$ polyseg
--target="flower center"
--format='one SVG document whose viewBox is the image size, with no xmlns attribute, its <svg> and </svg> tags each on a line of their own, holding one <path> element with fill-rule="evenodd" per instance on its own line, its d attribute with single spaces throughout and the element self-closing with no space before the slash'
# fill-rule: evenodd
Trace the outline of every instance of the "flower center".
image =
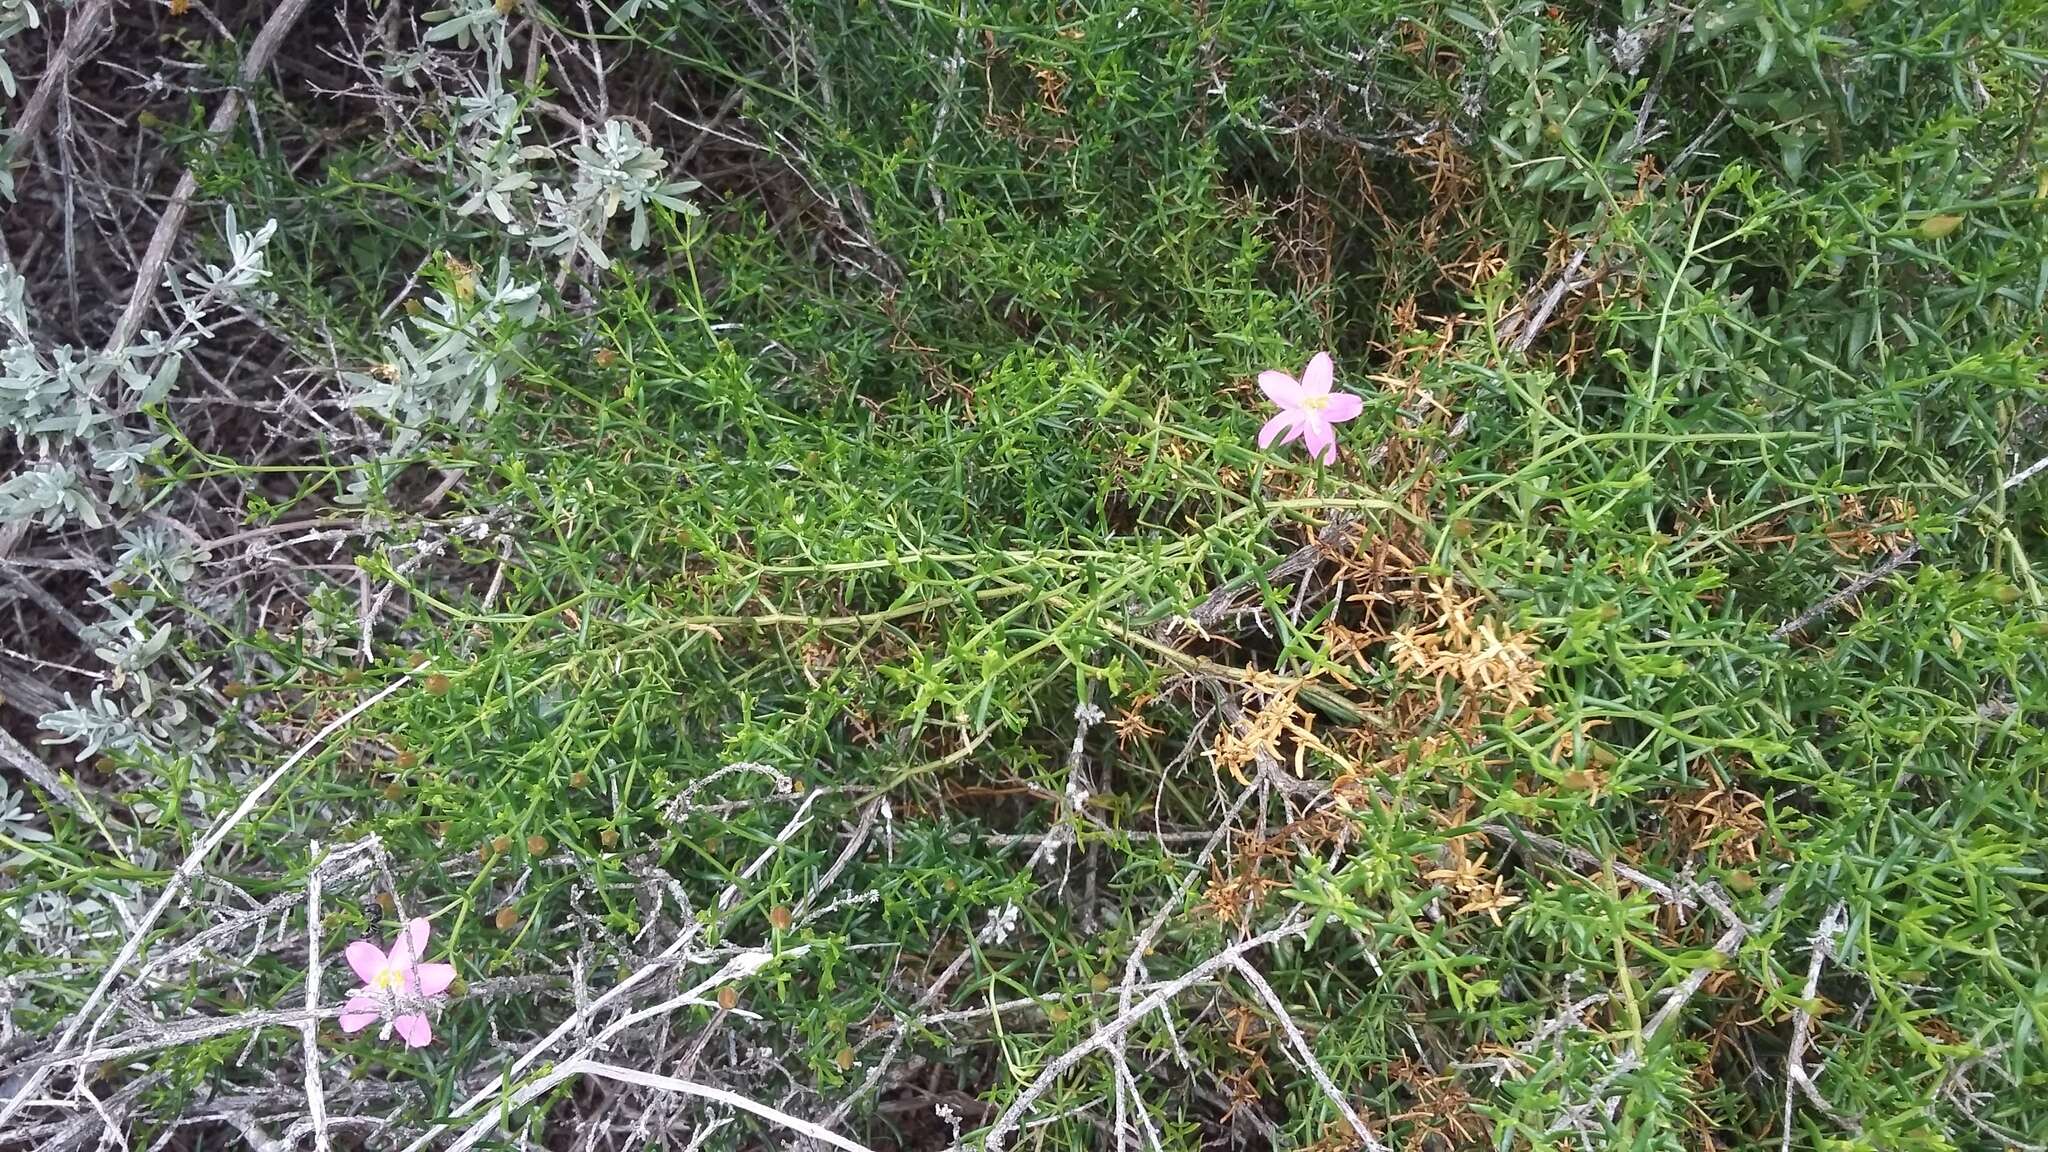
<svg viewBox="0 0 2048 1152">
<path fill-rule="evenodd" d="M 386 967 L 378 972 L 372 983 L 373 988 L 380 991 L 396 993 L 403 987 L 403 975 L 396 967 Z"/>
<path fill-rule="evenodd" d="M 1310 411 L 1320 411 L 1328 405 L 1330 398 L 1328 394 L 1305 397 L 1302 402 L 1302 407 Z"/>
</svg>

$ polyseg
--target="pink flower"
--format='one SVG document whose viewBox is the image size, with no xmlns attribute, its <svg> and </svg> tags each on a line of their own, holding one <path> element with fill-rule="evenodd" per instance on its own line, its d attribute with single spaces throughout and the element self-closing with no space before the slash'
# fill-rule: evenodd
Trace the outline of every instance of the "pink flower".
<svg viewBox="0 0 2048 1152">
<path fill-rule="evenodd" d="M 1270 446 L 1277 437 L 1282 445 L 1300 437 L 1312 457 L 1326 464 L 1336 461 L 1336 433 L 1333 425 L 1356 418 L 1364 407 L 1360 396 L 1331 390 L 1334 376 L 1333 361 L 1327 352 L 1318 352 L 1308 363 L 1299 382 L 1283 372 L 1270 370 L 1260 373 L 1257 381 L 1267 397 L 1283 409 L 1263 425 L 1257 441 L 1261 450 Z"/>
<path fill-rule="evenodd" d="M 427 1010 L 443 1000 L 457 972 L 451 964 L 420 962 L 430 932 L 427 918 L 416 918 L 410 921 L 393 941 L 388 954 L 369 939 L 349 943 L 344 955 L 365 986 L 356 990 L 345 1003 L 338 1021 L 344 1032 L 356 1033 L 380 1018 L 386 1022 L 379 1039 L 389 1039 L 394 1028 L 409 1047 L 423 1047 L 431 1042 L 432 1034 Z"/>
</svg>

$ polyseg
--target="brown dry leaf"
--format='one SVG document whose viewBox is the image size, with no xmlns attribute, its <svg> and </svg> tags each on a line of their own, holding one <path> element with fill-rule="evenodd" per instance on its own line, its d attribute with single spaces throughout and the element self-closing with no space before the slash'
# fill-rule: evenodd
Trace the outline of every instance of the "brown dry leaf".
<svg viewBox="0 0 2048 1152">
<path fill-rule="evenodd" d="M 1586 801 L 1597 802 L 1604 794 L 1610 779 L 1608 773 L 1595 769 L 1569 770 L 1562 775 L 1561 780 L 1565 787 L 1584 794 Z"/>
<path fill-rule="evenodd" d="M 1335 1123 L 1312 1143 L 1304 1147 L 1303 1152 L 1354 1152 L 1363 1146 L 1356 1135 L 1345 1123 Z"/>
<path fill-rule="evenodd" d="M 1500 912 L 1522 901 L 1520 896 L 1505 892 L 1503 878 L 1495 877 L 1489 885 L 1479 890 L 1454 909 L 1459 916 L 1485 913 L 1495 927 L 1502 926 Z"/>
<path fill-rule="evenodd" d="M 1762 818 L 1763 801 L 1754 794 L 1730 786 L 1717 777 L 1712 785 L 1658 802 L 1673 840 L 1693 854 L 1718 845 L 1723 863 L 1737 865 L 1753 864 L 1759 857 L 1759 844 L 1767 828 Z"/>
<path fill-rule="evenodd" d="M 1353 629 L 1332 619 L 1324 624 L 1323 631 L 1329 658 L 1334 662 L 1348 662 L 1365 668 L 1370 662 L 1370 652 L 1382 638 L 1370 631 Z"/>
<path fill-rule="evenodd" d="M 1442 885 L 1459 901 L 1452 909 L 1458 916 L 1485 914 L 1495 926 L 1501 925 L 1500 912 L 1522 901 L 1520 896 L 1506 892 L 1503 879 L 1487 870 L 1487 855 L 1483 852 L 1474 857 L 1467 854 L 1464 844 L 1468 837 L 1456 837 L 1446 843 L 1438 866 L 1424 873 L 1422 878 L 1429 883 Z"/>
<path fill-rule="evenodd" d="M 803 646 L 800 669 L 806 680 L 814 689 L 821 686 L 819 673 L 830 673 L 839 663 L 839 648 L 821 638 Z"/>
<path fill-rule="evenodd" d="M 1861 498 L 1851 494 L 1840 497 L 1838 512 L 1831 516 L 1823 533 L 1831 549 L 1845 558 L 1857 558 L 1880 552 L 1895 553 L 1913 545 L 1913 533 L 1904 527 L 1916 514 L 1910 503 L 1896 497 L 1886 497 L 1879 501 L 1875 512 L 1867 511 Z M 1878 526 L 1897 526 L 1893 531 L 1879 532 Z"/>
<path fill-rule="evenodd" d="M 1295 743 L 1294 765 L 1299 772 L 1307 749 L 1315 749 L 1337 759 L 1338 754 L 1313 735 L 1314 715 L 1298 702 L 1299 692 L 1316 678 L 1288 679 L 1253 670 L 1247 670 L 1246 699 L 1265 698 L 1255 709 L 1247 709 L 1238 723 L 1221 725 L 1206 755 L 1217 765 L 1231 772 L 1240 783 L 1251 783 L 1243 769 L 1261 760 L 1286 761 L 1281 754 L 1281 738 L 1288 737 Z"/>
<path fill-rule="evenodd" d="M 1454 1074 L 1435 1074 L 1413 1057 L 1403 1057 L 1388 1067 L 1388 1076 L 1416 1099 L 1413 1107 L 1390 1118 L 1393 1122 L 1413 1124 L 1413 1128 L 1404 1141 L 1404 1146 L 1416 1152 L 1432 1148 L 1477 1146 L 1491 1142 L 1492 1127 L 1460 1079 Z"/>
<path fill-rule="evenodd" d="M 1127 709 L 1121 710 L 1113 725 L 1116 729 L 1118 744 L 1120 749 L 1158 735 L 1164 730 L 1144 720 L 1143 711 L 1154 697 L 1148 693 L 1135 697 Z"/>
<path fill-rule="evenodd" d="M 1586 742 L 1590 733 L 1598 728 L 1607 726 L 1609 722 L 1603 718 L 1591 718 L 1573 728 L 1561 730 L 1550 752 L 1551 761 L 1560 763 L 1575 758 L 1580 742 Z M 1601 748 L 1595 743 L 1591 755 L 1597 756 Z"/>
<path fill-rule="evenodd" d="M 1261 875 L 1257 871 L 1257 864 L 1253 861 L 1247 870 L 1238 870 L 1226 874 L 1212 864 L 1212 875 L 1204 890 L 1203 900 L 1198 910 L 1206 912 L 1220 924 L 1243 925 L 1261 905 L 1269 892 L 1284 885 L 1282 881 Z"/>
<path fill-rule="evenodd" d="M 1251 779 L 1243 770 L 1263 757 L 1278 759 L 1277 741 L 1284 726 L 1284 718 L 1278 709 L 1269 706 L 1249 715 L 1242 731 L 1233 731 L 1233 725 L 1220 726 L 1206 755 L 1218 766 L 1230 772 L 1240 784 L 1249 784 Z"/>
<path fill-rule="evenodd" d="M 1540 691 L 1541 661 L 1537 656 L 1532 631 L 1514 631 L 1496 620 L 1474 617 L 1472 610 L 1481 599 L 1459 597 L 1449 581 L 1439 579 L 1419 598 L 1424 620 L 1393 631 L 1388 648 L 1396 666 L 1434 680 L 1440 688 L 1445 680 L 1456 682 L 1465 692 L 1482 700 L 1495 711 L 1504 715 L 1533 704 Z"/>
<path fill-rule="evenodd" d="M 1468 293 L 1474 292 L 1504 272 L 1509 266 L 1504 247 L 1497 243 L 1488 244 L 1475 237 L 1456 260 L 1441 265 L 1442 271 L 1456 279 Z"/>
</svg>

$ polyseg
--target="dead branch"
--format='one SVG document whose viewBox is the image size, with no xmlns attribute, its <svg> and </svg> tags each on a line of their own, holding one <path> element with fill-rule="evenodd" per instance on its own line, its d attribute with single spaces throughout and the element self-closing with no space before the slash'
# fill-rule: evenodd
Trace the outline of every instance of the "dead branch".
<svg viewBox="0 0 2048 1152">
<path fill-rule="evenodd" d="M 1049 1090 L 1055 1081 L 1090 1055 L 1116 1042 L 1129 1028 L 1185 990 L 1210 978 L 1217 971 L 1233 965 L 1239 957 L 1277 941 L 1305 935 L 1308 925 L 1304 917 L 1296 915 L 1275 928 L 1229 946 L 1156 991 L 1098 1029 L 1092 1036 L 1053 1059 L 1002 1112 L 983 1137 L 987 1152 L 1001 1152 L 1007 1134 L 1017 1127 L 1031 1106 Z"/>
<path fill-rule="evenodd" d="M 43 123 L 68 85 L 72 72 L 87 52 L 87 43 L 101 31 L 111 6 L 111 0 L 89 0 L 72 12 L 66 26 L 65 35 L 49 58 L 43 73 L 13 126 L 13 149 L 16 154 L 26 154 L 33 146 L 43 127 Z"/>
<path fill-rule="evenodd" d="M 133 287 L 106 349 L 110 356 L 124 351 L 139 331 L 146 312 L 156 292 L 163 267 L 176 240 L 197 190 L 197 176 L 189 166 L 178 182 L 153 231 L 140 263 L 136 266 Z M 242 89 L 256 82 L 308 5 L 310 0 L 281 0 L 254 40 L 237 76 L 240 87 L 229 90 L 207 125 L 209 148 L 218 146 L 219 140 L 232 130 L 238 120 L 244 98 Z"/>
<path fill-rule="evenodd" d="M 1367 1126 L 1320 1063 L 1302 1032 L 1271 985 L 1242 955 L 1232 959 L 1232 965 L 1253 988 L 1272 1013 L 1302 1065 L 1310 1074 L 1324 1094 L 1338 1110 L 1369 1152 L 1385 1152 L 1385 1148 Z"/>
<path fill-rule="evenodd" d="M 1805 1053 L 1810 1043 L 1814 1004 L 1823 967 L 1836 945 L 1836 938 L 1847 923 L 1847 902 L 1837 902 L 1826 915 L 1811 941 L 1809 967 L 1800 1005 L 1796 1013 L 1793 1036 L 1787 1058 L 1787 1081 L 1783 1114 L 1783 1130 L 1780 1144 L 1781 1152 L 1789 1152 L 1792 1136 L 1792 1125 L 1798 1097 L 1804 1095 L 1820 1111 L 1839 1124 L 1850 1127 L 1821 1096 L 1804 1064 Z"/>
<path fill-rule="evenodd" d="M 320 909 L 322 856 L 319 842 L 312 841 L 309 853 L 312 863 L 307 883 L 307 957 L 305 1007 L 307 1020 L 302 1024 L 304 1071 L 308 1113 L 317 1152 L 328 1152 L 330 1145 L 319 1059 L 316 1015 L 319 1005 L 322 961 Z"/>
</svg>

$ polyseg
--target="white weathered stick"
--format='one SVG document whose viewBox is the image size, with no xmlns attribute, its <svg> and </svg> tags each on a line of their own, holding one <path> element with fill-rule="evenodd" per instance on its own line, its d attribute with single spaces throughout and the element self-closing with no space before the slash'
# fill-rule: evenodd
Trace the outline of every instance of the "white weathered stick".
<svg viewBox="0 0 2048 1152">
<path fill-rule="evenodd" d="M 82 789 L 63 777 L 7 732 L 0 730 L 0 760 L 11 764 L 34 784 L 41 788 L 53 799 L 64 804 L 106 836 L 106 824 Z M 108 843 L 119 857 L 119 850 L 109 838 Z"/>
<path fill-rule="evenodd" d="M 1232 965 L 1254 989 L 1272 1012 L 1302 1064 L 1326 1096 L 1338 1110 L 1369 1152 L 1385 1152 L 1385 1148 L 1370 1130 L 1320 1063 L 1307 1040 L 1293 1020 L 1275 991 L 1259 971 L 1240 955 L 1233 958 Z"/>
<path fill-rule="evenodd" d="M 92 1047 L 66 1054 L 35 1057 L 9 1069 L 12 1073 L 33 1068 L 75 1068 L 130 1060 L 135 1057 L 241 1032 L 272 1028 L 301 1028 L 310 1018 L 316 1021 L 337 1018 L 345 1009 L 336 1004 L 309 1013 L 303 1008 L 243 1012 L 228 1016 L 195 1018 L 182 1022 L 163 1022 L 146 1028 L 147 1038 L 138 1040 L 134 1031 Z M 539 986 L 529 977 L 507 977 L 471 985 L 465 998 L 483 998 L 502 993 L 528 997 Z M 373 1122 L 373 1118 L 330 1118 L 330 1126 L 346 1123 L 359 1125 Z"/>
<path fill-rule="evenodd" d="M 848 1152 L 874 1152 L 870 1148 L 816 1124 L 725 1089 L 592 1060 L 579 1058 L 566 1061 L 538 1080 L 519 1089 L 506 1103 L 507 1110 L 523 1106 L 576 1076 L 589 1076 L 698 1098 L 745 1111 L 808 1138 Z M 497 1118 L 495 1112 L 473 1123 L 445 1152 L 464 1152 L 488 1135 Z"/>
<path fill-rule="evenodd" d="M 1112 1044 L 1140 1019 L 1169 1002 L 1172 998 L 1231 964 L 1246 953 L 1282 939 L 1305 935 L 1308 923 L 1297 916 L 1277 927 L 1228 947 L 1150 995 L 1097 1030 L 1092 1036 L 1053 1059 L 995 1120 L 983 1141 L 987 1152 L 1000 1152 L 1006 1133 L 1015 1128 L 1034 1103 L 1047 1092 L 1055 1081 L 1091 1054 Z"/>
<path fill-rule="evenodd" d="M 1837 902 L 1826 915 L 1811 942 L 1808 974 L 1802 994 L 1803 1002 L 1796 1015 L 1794 1033 L 1788 1052 L 1781 1152 L 1789 1152 L 1797 1099 L 1802 1094 L 1812 1099 L 1821 1110 L 1833 1117 L 1833 1111 L 1819 1095 L 1818 1091 L 1804 1065 L 1804 1056 L 1811 1039 L 1812 1012 L 1809 1007 L 1815 1000 L 1822 970 L 1835 945 L 1835 938 L 1847 923 L 1847 902 Z"/>
<path fill-rule="evenodd" d="M 306 918 L 308 942 L 306 980 L 306 1019 L 302 1026 L 305 1087 L 316 1152 L 329 1152 L 330 1146 L 318 1051 L 318 1017 L 322 955 L 320 907 L 322 862 L 320 846 L 317 840 L 310 844 L 311 869 L 308 876 Z"/>
<path fill-rule="evenodd" d="M 879 797 L 868 802 L 854 831 L 834 861 L 799 903 L 793 913 L 793 919 L 802 920 L 819 897 L 830 888 L 844 870 L 858 855 L 870 834 L 885 800 Z"/>
<path fill-rule="evenodd" d="M 611 1023 L 572 1055 L 571 1061 L 584 1059 L 603 1048 L 614 1035 L 637 1023 L 690 1004 L 704 1004 L 703 992 L 757 970 L 776 958 L 765 952 L 749 952 L 733 958 L 712 976 L 673 998 L 628 1014 Z M 481 1089 L 448 1115 L 448 1121 L 457 1121 L 487 1103 L 500 1099 L 505 1084 L 564 1036 L 587 1021 L 600 1006 L 641 982 L 644 977 L 668 969 L 668 963 L 654 963 L 641 969 L 567 1019 L 513 1063 L 493 1084 Z M 472 1144 L 504 1113 L 492 1110 L 478 1120 L 444 1152 L 455 1152 Z M 449 1122 L 435 1125 L 406 1147 L 405 1152 L 419 1152 L 450 1127 Z M 512 1094 L 507 1108 L 519 1105 L 525 1088 Z M 784 951 L 784 957 L 802 954 L 803 948 Z"/>
<path fill-rule="evenodd" d="M 1129 1013 L 1140 975 L 1146 972 L 1144 958 L 1169 920 L 1204 872 L 1205 865 L 1233 830 L 1238 816 L 1259 789 L 1256 783 L 1243 790 L 1212 832 L 1206 835 L 1204 844 L 1173 893 L 1154 915 L 1135 941 L 1127 958 L 1118 994 L 1120 1013 Z M 1136 1094 L 1134 1079 L 1128 1075 L 1127 1062 L 1119 1058 L 1119 1071 L 1124 1074 L 1117 1082 L 1116 1105 L 1118 1122 L 1116 1128 L 1119 1152 L 1125 1145 L 1126 1094 L 1130 1096 L 1142 1116 L 1144 1108 L 1142 1097 Z"/>
<path fill-rule="evenodd" d="M 1582 286 L 1576 277 L 1591 250 L 1591 239 L 1578 247 L 1574 254 L 1541 299 L 1533 314 L 1526 317 L 1510 344 L 1515 353 L 1525 353 L 1543 329 L 1567 292 Z"/>
<path fill-rule="evenodd" d="M 1563 1108 L 1546 1133 L 1556 1133 L 1572 1126 L 1573 1120 L 1605 1105 L 1611 1099 L 1614 1084 L 1644 1063 L 1650 1046 L 1698 992 L 1715 969 L 1703 965 L 1693 969 L 1683 981 L 1671 990 L 1662 1006 L 1639 1031 L 1620 1060 L 1592 1087 L 1583 1103 Z M 1725 900 L 1714 889 L 1701 889 L 1700 893 L 1707 903 L 1721 913 L 1729 925 L 1711 949 L 1725 960 L 1732 960 L 1743 942 L 1753 930 L 1750 924 L 1728 910 Z M 1790 891 L 1790 885 L 1778 887 L 1766 900 L 1762 917 L 1774 911 Z"/>
<path fill-rule="evenodd" d="M 1121 1050 L 1112 1050 L 1118 1087 L 1116 1135 L 1120 1149 L 1126 1142 L 1126 1111 L 1135 1112 L 1142 1133 L 1146 1139 L 1146 1147 L 1152 1152 L 1164 1152 L 1162 1141 L 1124 1054 Z"/>
<path fill-rule="evenodd" d="M 861 1085 L 837 1104 L 823 1122 L 828 1127 L 838 1127 L 860 1101 L 875 1089 L 912 1031 L 934 1018 L 923 1015 L 923 1011 L 940 998 L 959 972 L 975 954 L 971 947 L 965 947 L 914 1004 L 908 1017 L 899 1022 L 895 1034 L 879 1059 L 875 1062 Z"/>
<path fill-rule="evenodd" d="M 683 956 L 689 943 L 695 937 L 692 933 L 682 936 L 658 957 L 656 962 L 640 968 L 564 1020 L 512 1062 L 503 1075 L 506 1080 L 520 1073 L 561 1040 L 587 1022 L 596 1012 L 667 969 L 677 959 Z M 478 1091 L 448 1114 L 450 1120 L 458 1119 L 497 1097 L 500 1087 L 495 1083 Z M 437 1124 L 406 1147 L 405 1152 L 419 1152 L 449 1128 L 449 1124 Z"/>
<path fill-rule="evenodd" d="M 1476 826 L 1477 830 L 1509 849 L 1528 844 L 1555 854 L 1580 867 L 1611 870 L 1616 875 L 1651 893 L 1669 905 L 1682 910 L 1692 907 L 1694 902 L 1687 892 L 1657 879 L 1617 859 L 1606 859 L 1548 836 L 1503 824 L 1484 824 Z"/>
<path fill-rule="evenodd" d="M 1205 866 L 1232 829 L 1238 816 L 1256 793 L 1258 788 L 1255 783 L 1243 789 L 1214 831 L 1207 835 L 1205 842 L 1173 894 L 1147 924 L 1135 942 L 1127 959 L 1119 995 L 1119 1010 L 1126 1013 L 1130 1010 L 1132 992 L 1144 968 L 1143 956 L 1151 949 L 1165 925 L 1196 882 L 1203 876 Z"/>
<path fill-rule="evenodd" d="M 991 1003 L 972 1008 L 923 1015 L 917 1018 L 920 1026 L 935 1027 L 968 1021 L 987 1020 L 1014 1012 L 1029 1010 L 1043 1011 L 1070 999 L 1082 1000 L 1109 995 L 1105 993 L 1057 991 Z M 1148 993 L 1163 985 L 1156 983 L 1147 983 L 1135 986 L 1135 992 Z"/>
<path fill-rule="evenodd" d="M 63 38 L 49 58 L 36 87 L 23 107 L 14 127 L 13 151 L 18 155 L 27 155 L 51 110 L 68 84 L 73 69 L 85 52 L 86 43 L 101 30 L 111 7 L 111 0 L 91 0 L 72 9 Z"/>
<path fill-rule="evenodd" d="M 322 727 L 249 792 L 235 810 L 208 831 L 169 880 L 154 903 L 133 926 L 123 946 L 52 1047 L 52 1056 L 64 1053 L 142 947 L 147 935 L 171 904 L 183 892 L 215 850 L 285 776 L 336 733 L 410 682 L 413 674 L 407 671 L 392 683 Z M 41 1065 L 0 1107 L 0 1128 L 27 1102 L 34 1098 L 51 1065 Z"/>
</svg>

